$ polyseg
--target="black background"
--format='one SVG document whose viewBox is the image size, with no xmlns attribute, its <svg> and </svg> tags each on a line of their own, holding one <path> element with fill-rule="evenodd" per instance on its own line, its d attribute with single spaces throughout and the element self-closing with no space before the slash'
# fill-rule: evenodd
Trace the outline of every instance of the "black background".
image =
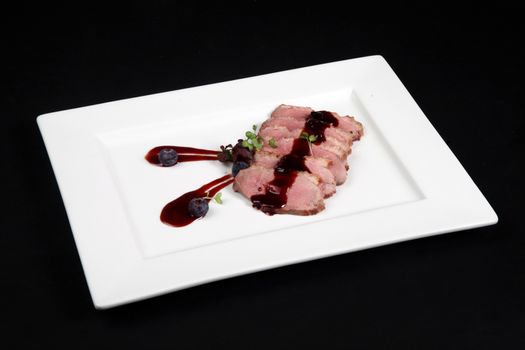
<svg viewBox="0 0 525 350">
<path fill-rule="evenodd" d="M 464 10 L 391 4 L 386 8 L 379 2 L 364 8 L 353 2 L 337 5 L 326 2 L 268 5 L 259 0 L 232 4 L 178 3 L 168 1 L 145 4 L 129 2 L 111 8 L 106 4 L 21 5 L 1 11 L 2 40 L 1 123 L 2 171 L 0 257 L 0 343 L 4 349 L 64 345 L 80 349 L 109 345 L 125 348 L 237 348 L 250 349 L 291 348 L 516 349 L 525 347 L 525 263 L 523 211 L 523 122 L 524 62 L 522 10 L 516 7 L 484 8 L 474 3 Z M 225 280 L 109 310 L 98 311 L 93 308 L 59 191 L 34 118 L 40 114 L 76 107 L 372 54 L 383 55 L 498 213 L 498 225 L 391 245 Z"/>
</svg>

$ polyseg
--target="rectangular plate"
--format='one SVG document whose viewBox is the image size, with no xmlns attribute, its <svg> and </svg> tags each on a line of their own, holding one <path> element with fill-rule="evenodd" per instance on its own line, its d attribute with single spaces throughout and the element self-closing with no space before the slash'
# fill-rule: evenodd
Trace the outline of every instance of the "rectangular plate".
<svg viewBox="0 0 525 350">
<path fill-rule="evenodd" d="M 38 121 L 65 205 L 94 304 L 98 308 L 107 308 L 223 278 L 284 265 L 410 239 L 497 223 L 496 214 L 381 55 L 338 62 L 69 110 L 39 116 Z M 226 166 L 217 162 L 182 163 L 172 168 L 160 168 L 149 165 L 144 159 L 145 152 L 161 143 L 216 149 L 219 145 L 236 142 L 253 123 L 260 125 L 280 103 L 313 107 L 317 110 L 331 110 L 343 115 L 353 115 L 364 124 L 365 136 L 355 144 L 349 160 L 350 167 L 349 178 L 326 203 L 326 209 L 317 215 L 305 217 L 285 215 L 267 216 L 251 208 L 249 201 L 229 188 L 223 190 L 223 206 L 212 204 L 207 217 L 183 228 L 168 227 L 159 221 L 159 212 L 166 203 L 182 194 L 229 172 Z"/>
</svg>

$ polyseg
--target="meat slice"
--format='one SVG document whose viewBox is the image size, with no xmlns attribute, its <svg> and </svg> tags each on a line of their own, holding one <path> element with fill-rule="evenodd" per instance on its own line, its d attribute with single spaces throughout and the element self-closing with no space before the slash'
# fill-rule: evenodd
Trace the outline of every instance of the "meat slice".
<svg viewBox="0 0 525 350">
<path fill-rule="evenodd" d="M 267 120 L 262 124 L 260 129 L 263 130 L 266 128 L 271 127 L 283 127 L 290 131 L 295 130 L 301 130 L 303 129 L 305 124 L 305 120 L 296 119 L 292 118 L 286 118 L 282 117 L 284 118 L 271 118 Z"/>
<path fill-rule="evenodd" d="M 320 188 L 320 183 L 317 177 L 305 172 L 299 172 L 292 186 L 288 189 L 286 205 L 282 208 L 277 210 L 276 213 L 283 213 L 299 215 L 313 215 L 325 209 L 324 196 Z"/>
<path fill-rule="evenodd" d="M 271 118 L 290 118 L 302 120 L 306 120 L 310 115 L 313 109 L 309 107 L 304 107 L 282 104 L 276 108 L 271 114 Z"/>
<path fill-rule="evenodd" d="M 339 128 L 344 131 L 349 132 L 352 136 L 354 141 L 360 140 L 360 139 L 363 135 L 364 131 L 362 123 L 356 121 L 354 117 L 348 116 L 341 117 L 336 113 L 333 112 L 334 116 L 338 119 L 339 123 Z"/>
<path fill-rule="evenodd" d="M 321 182 L 321 187 L 324 197 L 327 198 L 333 195 L 336 191 L 336 180 L 332 172 L 329 167 L 331 165 L 331 161 L 325 158 L 321 158 L 310 156 L 305 158 L 305 164 L 308 169 L 311 173 L 319 178 Z"/>
<path fill-rule="evenodd" d="M 326 137 L 330 137 L 336 139 L 341 142 L 347 144 L 350 146 L 354 145 L 353 144 L 354 138 L 353 134 L 347 132 L 339 128 L 333 126 L 326 129 L 325 132 Z"/>
<path fill-rule="evenodd" d="M 294 139 L 299 138 L 303 130 L 304 124 L 305 123 L 301 123 L 301 128 L 291 129 L 291 130 L 282 124 L 282 119 L 278 120 L 275 120 L 271 123 L 267 124 L 260 128 L 259 134 L 263 139 L 268 140 L 272 138 L 275 140 L 279 140 L 283 138 L 290 138 Z M 342 144 L 340 145 L 346 149 L 349 149 L 353 143 L 353 135 L 347 132 L 335 127 L 330 127 L 325 130 L 325 134 L 328 140 L 334 140 Z"/>
<path fill-rule="evenodd" d="M 274 178 L 274 172 L 273 168 L 268 168 L 256 165 L 252 165 L 251 167 L 239 171 L 239 172 L 235 178 L 235 181 L 233 185 L 233 189 L 243 194 L 246 198 L 251 198 L 252 196 L 266 193 L 266 185 L 271 182 Z"/>
<path fill-rule="evenodd" d="M 286 191 L 284 198 L 286 200 L 282 207 L 276 208 L 271 208 L 272 213 L 282 214 L 309 215 L 314 214 L 326 208 L 323 200 L 324 196 L 319 186 L 320 182 L 317 177 L 307 172 L 298 172 L 291 186 L 282 188 L 276 185 L 271 183 L 275 178 L 274 170 L 256 165 L 252 165 L 250 168 L 244 169 L 239 172 L 236 177 L 233 188 L 248 198 L 253 198 L 261 195 L 265 195 L 269 192 L 274 193 L 277 198 L 283 190 Z M 266 212 L 270 208 L 265 208 L 264 204 L 261 204 L 259 209 Z"/>
<path fill-rule="evenodd" d="M 279 140 L 283 138 L 290 138 L 294 139 L 299 137 L 301 133 L 304 126 L 304 122 L 300 124 L 300 128 L 290 129 L 285 126 L 281 124 L 279 120 L 277 120 L 272 123 L 267 124 L 262 126 L 259 131 L 259 136 L 263 137 L 264 139 L 268 140 L 272 138 L 275 140 Z"/>
<path fill-rule="evenodd" d="M 331 161 L 329 162 L 328 168 L 332 173 L 335 179 L 337 185 L 341 185 L 345 182 L 347 178 L 347 174 L 348 166 L 347 160 L 342 160 L 330 151 L 325 149 L 321 147 L 313 147 L 313 156 L 319 158 L 325 158 Z"/>
<path fill-rule="evenodd" d="M 271 169 L 275 168 L 281 156 L 278 155 L 273 153 L 261 151 L 255 153 L 254 160 L 254 164 L 260 166 Z"/>
<path fill-rule="evenodd" d="M 331 152 L 342 161 L 346 163 L 346 159 L 351 151 L 351 147 L 341 143 L 335 139 L 328 137 L 326 141 L 318 145 L 314 143 L 311 144 L 312 150 L 315 154 L 315 149 L 320 148 L 324 149 L 327 151 Z M 264 143 L 262 150 L 266 152 L 277 154 L 282 156 L 288 154 L 292 151 L 293 146 L 296 139 L 292 138 L 286 138 L 276 139 L 275 143 L 276 147 L 272 147 L 269 143 L 269 138 L 263 138 L 265 142 Z"/>
<path fill-rule="evenodd" d="M 299 107 L 282 104 L 276 108 L 272 114 L 269 120 L 274 119 L 294 119 L 297 121 L 306 120 L 310 114 L 313 110 L 308 107 Z M 331 112 L 336 119 L 337 119 L 339 123 L 338 127 L 342 130 L 351 134 L 354 141 L 355 140 L 359 140 L 363 135 L 363 127 L 361 123 L 355 120 L 355 118 L 350 116 L 341 116 L 335 112 Z M 288 124 L 293 123 L 289 120 L 284 123 Z"/>
<path fill-rule="evenodd" d="M 319 157 L 309 156 L 305 158 L 305 165 L 311 174 L 317 176 L 321 184 L 322 191 L 325 198 L 329 197 L 335 193 L 336 189 L 336 180 L 330 168 L 331 162 L 329 159 Z M 279 161 L 281 157 L 272 153 L 261 151 L 255 154 L 255 165 L 270 169 L 274 169 Z"/>
<path fill-rule="evenodd" d="M 330 161 L 328 168 L 332 173 L 338 186 L 346 181 L 348 165 L 346 157 L 347 155 L 344 150 L 339 149 L 338 147 L 328 144 L 314 145 L 312 147 L 313 156 L 317 158 L 324 158 Z M 266 144 L 266 142 L 261 151 L 274 154 L 280 157 L 290 153 L 292 149 L 295 140 L 290 138 L 287 138 L 276 141 L 277 147 L 274 148 Z"/>
</svg>

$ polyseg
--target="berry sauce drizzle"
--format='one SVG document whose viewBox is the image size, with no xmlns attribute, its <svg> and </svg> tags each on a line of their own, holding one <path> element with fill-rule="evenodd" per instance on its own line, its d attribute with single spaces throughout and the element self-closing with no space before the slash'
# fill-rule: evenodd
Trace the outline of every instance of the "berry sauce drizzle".
<svg viewBox="0 0 525 350">
<path fill-rule="evenodd" d="M 325 135 L 325 131 L 328 127 L 332 126 L 337 127 L 339 123 L 338 119 L 330 112 L 326 111 L 315 111 L 306 119 L 305 126 L 303 132 L 316 136 L 316 141 L 312 142 L 317 145 L 320 144 L 326 140 Z"/>
<path fill-rule="evenodd" d="M 200 161 L 207 160 L 218 160 L 218 154 L 222 152 L 219 151 L 211 150 L 188 147 L 174 146 L 158 146 L 153 148 L 146 154 L 145 159 L 151 164 L 160 166 L 161 164 L 158 157 L 159 152 L 163 149 L 171 149 L 175 150 L 178 154 L 178 162 Z"/>
<path fill-rule="evenodd" d="M 298 138 L 294 140 L 292 149 L 290 153 L 282 157 L 274 168 L 274 179 L 266 185 L 266 190 L 265 194 L 255 195 L 250 198 L 254 208 L 258 209 L 269 215 L 275 214 L 278 210 L 283 208 L 287 202 L 287 193 L 289 189 L 293 184 L 299 171 L 305 171 L 310 172 L 305 163 L 305 157 L 311 155 L 311 148 L 309 143 L 306 139 Z M 338 127 L 338 120 L 332 113 L 325 111 L 315 111 L 306 119 L 303 131 L 318 138 L 312 143 L 319 145 L 325 141 L 325 130 L 331 126 Z"/>
<path fill-rule="evenodd" d="M 204 198 L 209 202 L 220 190 L 233 183 L 234 177 L 230 174 L 228 174 L 202 186 L 196 190 L 185 193 L 176 199 L 166 204 L 161 213 L 160 220 L 164 223 L 176 227 L 182 227 L 188 225 L 197 219 L 197 218 L 191 215 L 188 208 L 189 202 L 194 198 Z"/>
</svg>

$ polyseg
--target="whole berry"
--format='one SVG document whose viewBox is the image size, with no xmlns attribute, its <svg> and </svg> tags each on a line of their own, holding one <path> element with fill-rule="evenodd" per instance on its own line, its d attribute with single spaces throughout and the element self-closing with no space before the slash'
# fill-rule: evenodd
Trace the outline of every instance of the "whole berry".
<svg viewBox="0 0 525 350">
<path fill-rule="evenodd" d="M 178 158 L 178 153 L 174 150 L 176 149 L 168 148 L 164 148 L 159 151 L 158 156 L 159 161 L 161 166 L 166 167 L 175 166 L 173 165 L 177 164 Z"/>
<path fill-rule="evenodd" d="M 208 211 L 209 207 L 208 202 L 205 198 L 199 197 L 191 199 L 188 205 L 188 209 L 191 216 L 194 217 L 199 218 L 205 216 Z"/>
</svg>

